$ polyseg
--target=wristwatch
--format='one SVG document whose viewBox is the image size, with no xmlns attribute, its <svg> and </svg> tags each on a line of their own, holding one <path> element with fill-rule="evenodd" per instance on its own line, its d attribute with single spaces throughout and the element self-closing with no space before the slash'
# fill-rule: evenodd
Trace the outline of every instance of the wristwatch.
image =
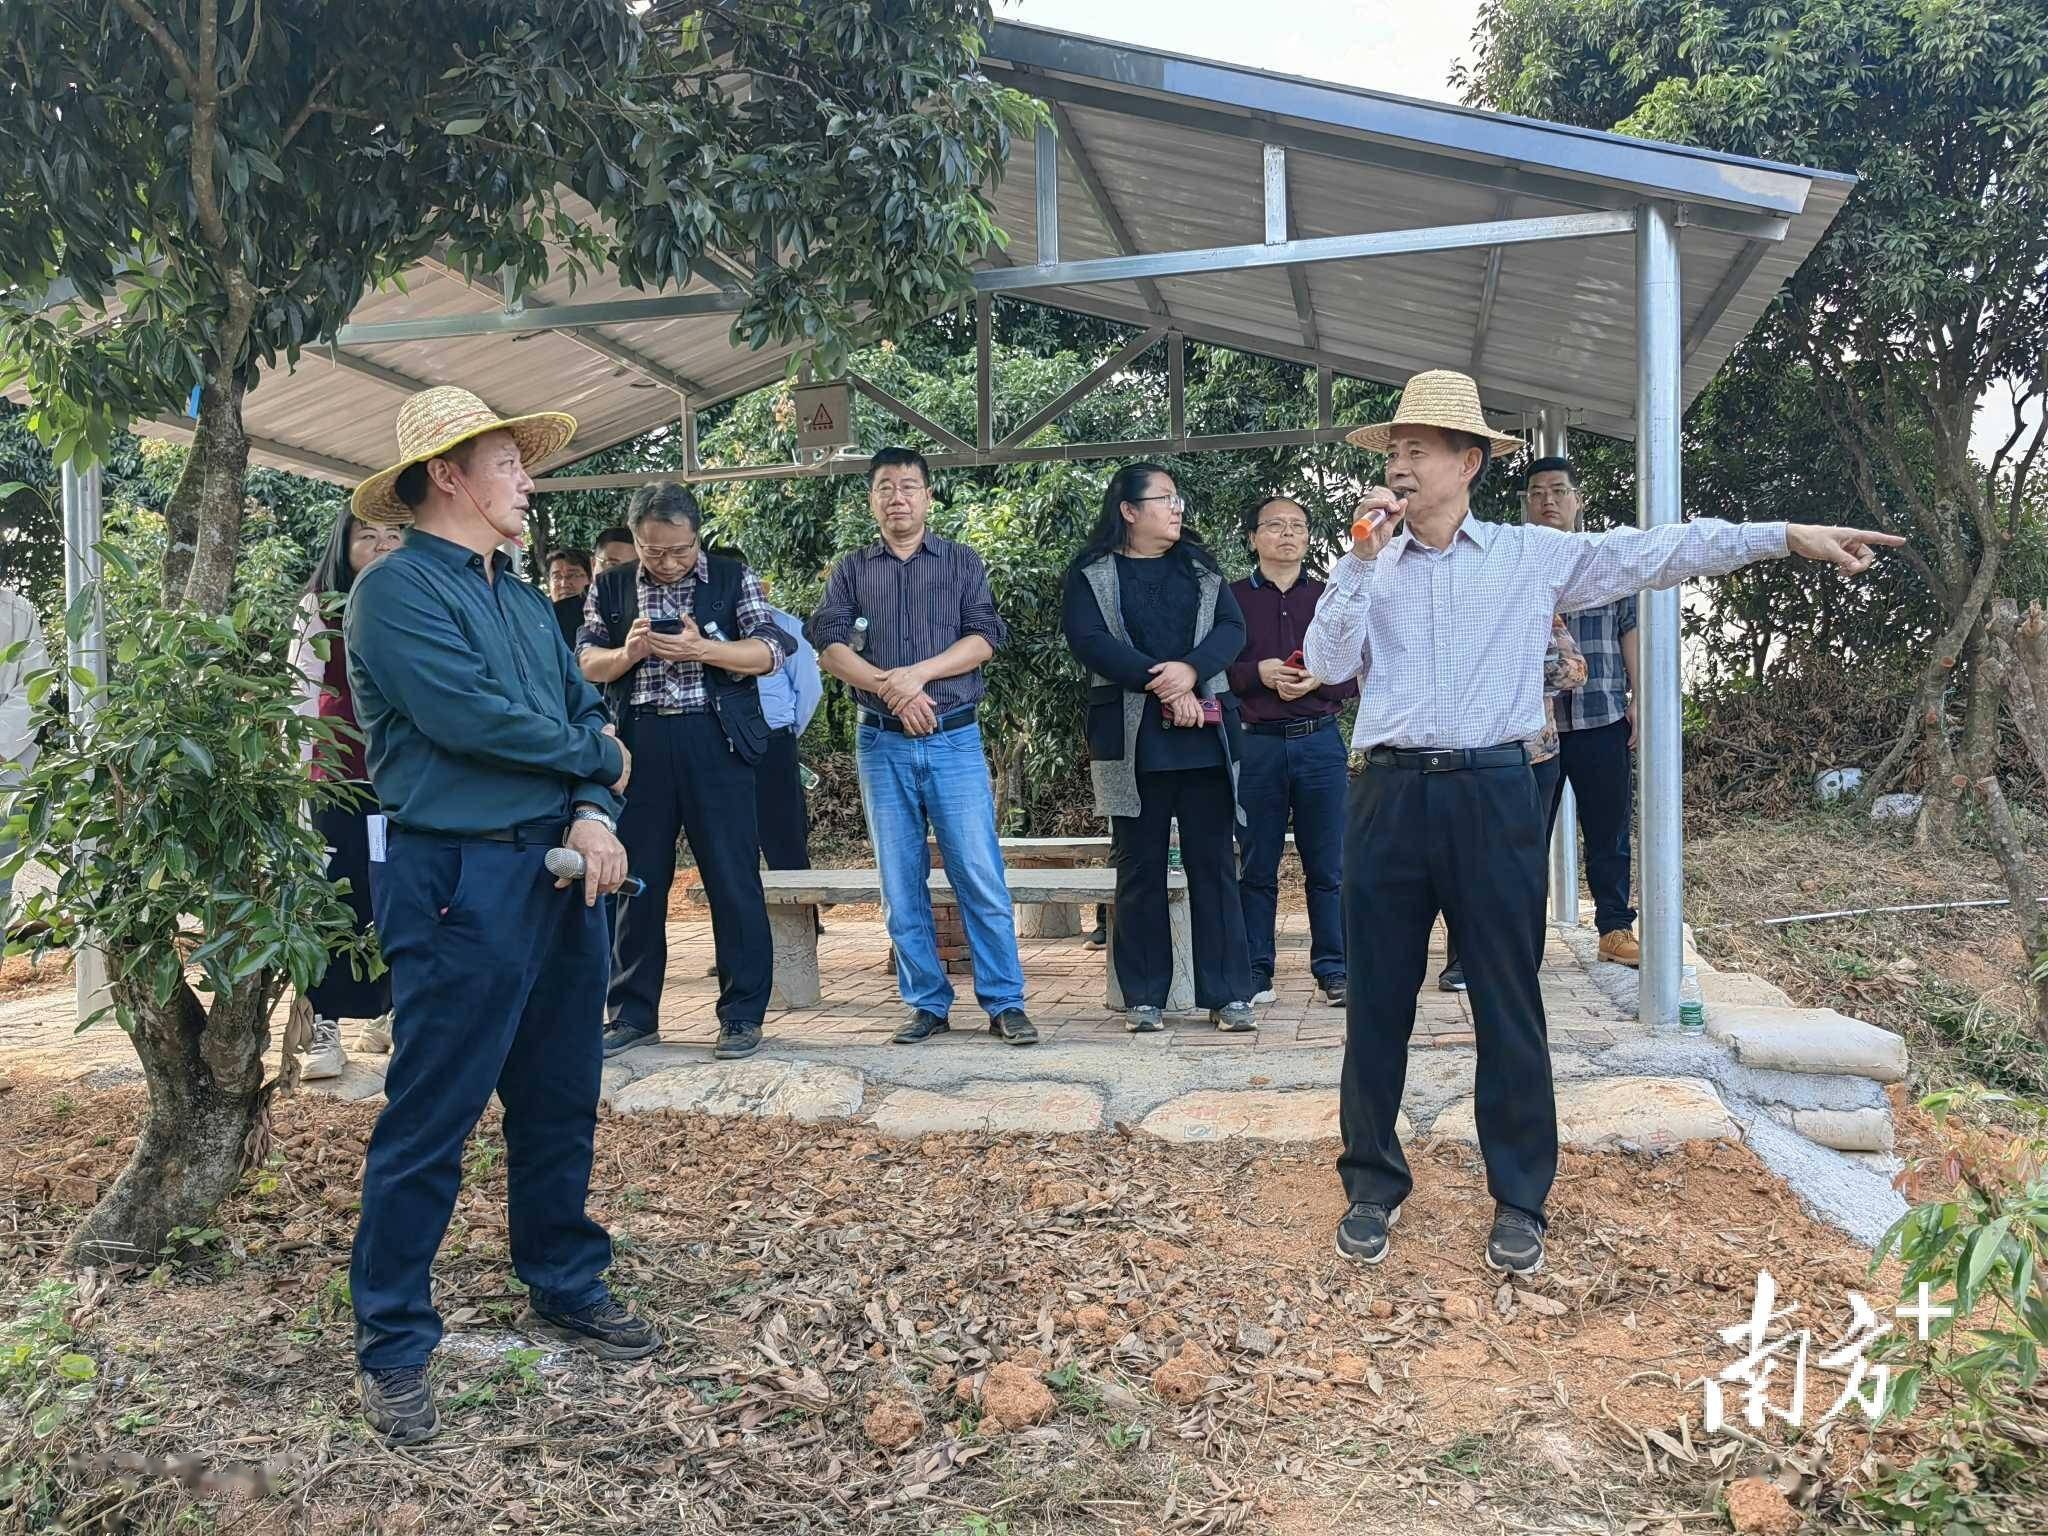
<svg viewBox="0 0 2048 1536">
<path fill-rule="evenodd" d="M 611 815 L 595 806 L 580 803 L 574 808 L 572 820 L 577 822 L 590 821 L 601 823 L 606 830 L 615 834 L 617 829 L 615 820 Z"/>
</svg>

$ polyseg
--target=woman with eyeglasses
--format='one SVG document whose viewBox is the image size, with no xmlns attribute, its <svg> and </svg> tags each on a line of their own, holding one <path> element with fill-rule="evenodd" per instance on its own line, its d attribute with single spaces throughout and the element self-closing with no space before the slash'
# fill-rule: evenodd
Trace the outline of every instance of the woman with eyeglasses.
<svg viewBox="0 0 2048 1536">
<path fill-rule="evenodd" d="M 1173 967 L 1167 896 L 1169 849 L 1176 821 L 1189 896 L 1196 1001 L 1220 1031 L 1254 1031 L 1249 960 L 1235 861 L 1238 708 L 1224 673 L 1246 642 L 1243 616 L 1213 556 L 1184 522 L 1185 503 L 1170 472 L 1156 463 L 1135 463 L 1116 472 L 1105 489 L 1098 523 L 1065 576 L 1062 628 L 1073 653 L 1089 670 L 1088 742 L 1097 814 L 1110 818 L 1117 885 L 1111 960 L 1125 999 L 1127 1030 L 1140 1033 L 1162 1030 Z"/>
<path fill-rule="evenodd" d="M 369 817 L 377 808 L 369 789 L 364 739 L 356 728 L 339 607 L 357 578 L 399 545 L 404 529 L 367 523 L 343 509 L 303 595 L 293 656 L 302 680 L 299 714 L 333 719 L 350 729 L 307 761 L 313 779 L 340 778 L 355 784 L 363 794 L 354 803 L 325 805 L 314 813 L 313 823 L 329 847 L 328 879 L 349 882 L 345 898 L 355 917 L 357 933 L 367 932 L 372 922 L 369 883 Z M 391 1052 L 389 976 L 358 977 L 350 960 L 335 960 L 306 996 L 313 1013 L 311 1041 L 300 1072 L 303 1080 L 335 1078 L 346 1069 L 346 1056 L 340 1038 L 341 1019 L 363 1020 L 356 1048 L 375 1054 Z M 330 636 L 324 648 L 315 641 L 322 633 Z"/>
</svg>

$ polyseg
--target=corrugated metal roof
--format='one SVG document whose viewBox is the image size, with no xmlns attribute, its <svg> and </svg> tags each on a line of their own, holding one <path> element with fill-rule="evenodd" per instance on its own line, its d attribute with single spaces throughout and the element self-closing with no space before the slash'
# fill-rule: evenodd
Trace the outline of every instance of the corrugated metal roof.
<svg viewBox="0 0 2048 1536">
<path fill-rule="evenodd" d="M 1115 219 L 1141 254 L 1251 244 L 1264 239 L 1264 144 L 1284 145 L 1293 235 L 1306 238 L 1561 215 L 1666 200 L 1697 212 L 1682 235 L 1684 400 L 1690 404 L 1823 233 L 1853 185 L 1849 177 L 1350 88 L 1004 23 L 995 28 L 986 62 L 992 75 L 1058 104 L 1064 133 L 1058 203 L 1062 261 L 1129 255 L 1110 224 Z M 1630 437 L 1636 402 L 1634 240 L 1612 236 L 1502 247 L 1491 285 L 1485 248 L 1299 266 L 1309 311 L 1306 326 L 1288 269 L 1267 268 L 1030 291 L 1031 299 L 1393 382 L 1428 366 L 1471 369 L 1504 425 L 1518 412 L 1562 404 L 1578 426 Z M 260 462 L 345 481 L 348 465 L 379 466 L 394 457 L 394 413 L 407 381 L 465 384 L 501 410 L 569 409 L 580 421 L 578 456 L 676 419 L 683 389 L 701 407 L 779 377 L 791 349 L 735 350 L 725 313 L 636 324 L 361 346 L 355 367 L 314 352 L 293 373 L 266 375 L 244 409 Z M 352 325 L 491 312 L 502 307 L 496 292 L 426 264 L 358 306 Z M 1035 147 L 1021 141 L 995 199 L 1012 248 L 989 265 L 1028 265 L 1035 257 Z M 638 296 L 606 273 L 573 285 L 564 274 L 530 297 L 546 305 Z M 1789 221 L 1782 241 L 1755 239 L 1758 216 Z"/>
</svg>

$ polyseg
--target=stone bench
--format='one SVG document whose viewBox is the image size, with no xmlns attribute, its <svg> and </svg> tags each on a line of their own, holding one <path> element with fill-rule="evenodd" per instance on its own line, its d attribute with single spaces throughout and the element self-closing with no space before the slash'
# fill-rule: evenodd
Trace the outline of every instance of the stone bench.
<svg viewBox="0 0 2048 1536">
<path fill-rule="evenodd" d="M 762 879 L 774 954 L 774 984 L 770 1002 L 781 1008 L 815 1007 L 822 999 L 815 913 L 818 906 L 880 901 L 882 893 L 878 869 L 763 870 Z M 1013 905 L 1107 905 L 1111 936 L 1115 925 L 1115 871 L 1104 868 L 1021 868 L 1008 871 L 1007 882 Z M 1191 935 L 1185 874 L 1169 869 L 1167 876 L 1173 970 L 1167 1005 L 1168 1011 L 1189 1011 L 1195 1007 L 1191 959 Z M 1105 955 L 1106 1007 L 1121 1012 L 1125 1003 L 1113 961 Z M 934 905 L 954 905 L 955 895 L 944 870 L 934 870 L 928 881 Z M 693 905 L 709 905 L 701 883 L 688 888 Z"/>
<path fill-rule="evenodd" d="M 999 840 L 1006 866 L 1011 870 L 1042 869 L 1069 869 L 1106 863 L 1111 853 L 1112 839 L 1105 835 L 1086 836 L 1004 837 Z M 1020 936 L 1050 939 L 1076 936 L 1084 930 L 1084 915 L 1080 906 L 1070 903 L 1032 903 L 1019 900 L 1018 926 Z M 1295 835 L 1288 833 L 1286 841 L 1292 846 Z"/>
</svg>

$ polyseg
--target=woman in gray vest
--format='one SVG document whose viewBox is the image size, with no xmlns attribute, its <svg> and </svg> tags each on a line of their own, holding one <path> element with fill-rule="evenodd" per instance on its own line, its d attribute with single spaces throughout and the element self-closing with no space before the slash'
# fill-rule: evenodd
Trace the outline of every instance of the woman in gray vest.
<svg viewBox="0 0 2048 1536">
<path fill-rule="evenodd" d="M 1235 842 L 1238 711 L 1223 674 L 1246 643 L 1243 616 L 1214 558 L 1183 520 L 1185 504 L 1170 473 L 1158 464 L 1136 463 L 1112 476 L 1090 541 L 1066 572 L 1062 625 L 1070 647 L 1090 673 L 1087 731 L 1096 811 L 1112 821 L 1112 863 L 1117 872 L 1116 921 L 1111 953 L 1133 1033 L 1159 1031 L 1173 975 L 1166 883 L 1169 849 L 1176 820 L 1189 897 L 1196 1001 L 1221 1031 L 1255 1030 L 1248 950 L 1236 874 Z"/>
</svg>

